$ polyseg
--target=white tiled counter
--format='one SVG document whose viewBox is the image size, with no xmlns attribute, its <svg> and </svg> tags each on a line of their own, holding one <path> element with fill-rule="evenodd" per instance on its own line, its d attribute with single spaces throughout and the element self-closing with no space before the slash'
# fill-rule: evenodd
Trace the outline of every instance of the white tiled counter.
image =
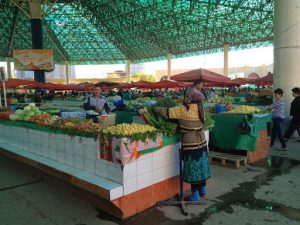
<svg viewBox="0 0 300 225">
<path fill-rule="evenodd" d="M 0 146 L 4 149 L 24 156 L 40 162 L 46 162 L 51 166 L 57 169 L 69 171 L 74 176 L 83 178 L 87 177 L 98 180 L 97 184 L 106 184 L 102 187 L 110 190 L 110 200 L 116 199 L 157 183 L 178 175 L 179 173 L 178 159 L 179 145 L 175 144 L 166 146 L 151 153 L 145 154 L 141 156 L 136 160 L 122 166 L 99 158 L 99 143 L 92 138 L 86 138 L 77 136 L 73 137 L 67 135 L 51 133 L 37 130 L 0 124 Z"/>
</svg>

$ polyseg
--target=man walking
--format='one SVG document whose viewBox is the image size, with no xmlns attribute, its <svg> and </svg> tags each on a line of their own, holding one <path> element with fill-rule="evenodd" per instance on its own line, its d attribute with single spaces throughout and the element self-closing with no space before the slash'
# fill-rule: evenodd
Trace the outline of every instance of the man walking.
<svg viewBox="0 0 300 225">
<path fill-rule="evenodd" d="M 272 108 L 272 129 L 271 144 L 271 148 L 274 144 L 276 136 L 278 136 L 281 143 L 281 148 L 277 149 L 278 150 L 287 151 L 287 147 L 283 136 L 283 129 L 285 118 L 284 105 L 284 101 L 282 100 L 283 94 L 283 90 L 279 88 L 274 91 L 274 96 L 275 100 L 272 107 L 271 105 L 270 108 L 271 110 Z"/>
<path fill-rule="evenodd" d="M 289 126 L 284 136 L 287 140 L 291 137 L 295 130 L 297 130 L 299 134 L 300 118 L 300 88 L 296 87 L 292 89 L 292 92 L 294 99 L 291 104 L 290 113 L 290 115 L 292 118 L 290 122 Z"/>
</svg>

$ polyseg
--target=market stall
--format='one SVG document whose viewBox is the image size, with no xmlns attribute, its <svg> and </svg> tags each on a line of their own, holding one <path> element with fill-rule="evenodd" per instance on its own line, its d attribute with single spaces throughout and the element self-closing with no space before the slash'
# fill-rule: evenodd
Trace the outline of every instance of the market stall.
<svg viewBox="0 0 300 225">
<path fill-rule="evenodd" d="M 97 124 L 82 118 L 64 118 L 46 113 L 34 104 L 30 103 L 22 109 L 12 112 L 6 112 L 0 121 L 0 141 L 1 153 L 20 160 L 98 195 L 106 201 L 103 209 L 117 217 L 124 218 L 134 215 L 154 205 L 158 202 L 174 196 L 179 190 L 179 177 L 178 156 L 180 144 L 180 140 L 175 127 L 162 120 L 157 123 L 153 121 L 155 117 L 149 114 L 145 115 L 147 124 L 139 124 L 133 123 L 114 125 Z M 167 126 L 157 127 L 161 121 Z M 161 103 L 162 104 L 176 104 L 173 102 Z M 204 132 L 208 139 L 208 131 Z"/>
<path fill-rule="evenodd" d="M 270 139 L 267 134 L 267 125 L 271 120 L 271 114 L 267 112 L 262 111 L 257 108 L 249 106 L 242 106 L 226 113 L 222 113 L 213 115 L 212 117 L 215 122 L 215 125 L 210 134 L 210 145 L 216 149 L 217 151 L 220 150 L 224 152 L 229 152 L 234 154 L 238 150 L 242 150 L 247 157 L 249 163 L 253 163 L 267 157 L 270 143 Z"/>
<path fill-rule="evenodd" d="M 177 181 L 178 169 L 176 162 L 178 151 L 178 139 L 165 139 L 162 135 L 156 134 L 154 140 L 138 141 L 133 142 L 127 138 L 113 138 L 108 144 L 114 148 L 104 148 L 103 139 L 98 139 L 94 137 L 80 137 L 78 134 L 85 136 L 83 131 L 76 134 L 67 134 L 67 128 L 70 124 L 65 124 L 65 128 L 54 130 L 50 128 L 26 122 L 4 121 L 0 121 L 0 130 L 1 134 L 0 141 L 1 151 L 15 158 L 20 158 L 45 171 L 64 179 L 69 182 L 97 194 L 101 198 L 108 200 L 106 210 L 118 217 L 125 218 L 131 216 L 152 206 L 157 202 L 171 197 L 177 193 L 178 189 Z M 147 198 L 137 198 L 135 197 L 147 194 Z"/>
<path fill-rule="evenodd" d="M 112 112 L 103 118 L 99 115 L 99 125 L 86 119 L 87 115 L 85 111 L 79 107 L 83 101 L 82 97 L 71 101 L 70 98 L 57 99 L 41 103 L 37 106 L 33 104 L 24 104 L 20 110 L 3 114 L 4 120 L 0 121 L 0 130 L 8 129 L 11 131 L 0 137 L 0 145 L 8 155 L 20 158 L 24 161 L 31 159 L 31 164 L 64 179 L 68 177 L 67 181 L 90 191 L 107 200 L 106 207 L 100 207 L 118 217 L 126 218 L 144 210 L 154 205 L 159 201 L 167 199 L 179 192 L 179 172 L 178 161 L 179 145 L 178 124 L 174 121 L 169 121 L 155 114 L 152 110 L 152 105 L 168 108 L 178 105 L 177 101 L 172 98 L 171 92 L 162 93 L 161 97 L 143 97 L 143 92 L 132 91 L 136 96 L 133 100 L 123 100 L 119 95 L 106 97 Z M 205 133 L 208 143 L 210 129 L 213 149 L 224 146 L 229 149 L 242 149 L 248 152 L 257 152 L 265 128 L 258 128 L 254 118 L 248 118 L 248 122 L 253 130 L 248 134 L 244 136 L 237 133 L 237 138 L 228 139 L 229 129 L 235 129 L 242 122 L 244 117 L 238 115 L 224 114 L 213 115 L 213 119 L 206 113 L 205 121 L 206 129 Z M 119 88 L 159 89 L 164 88 L 181 88 L 188 85 L 179 81 L 162 81 L 155 83 L 141 81 L 130 84 L 118 84 Z M 209 84 L 223 84 L 227 79 L 220 75 L 210 73 L 204 70 L 200 70 L 200 76 Z M 45 84 L 28 84 L 28 88 L 46 88 L 56 90 L 67 90 L 74 87 L 69 85 L 58 85 L 47 83 Z M 217 98 L 218 103 L 227 104 L 226 110 L 230 112 L 234 99 L 230 97 Z M 226 120 L 239 121 L 234 123 L 228 122 L 231 127 L 226 127 Z M 139 114 L 140 108 L 147 108 L 146 112 Z M 228 146 L 221 144 L 224 140 L 228 141 Z M 215 119 L 217 128 L 212 129 Z M 117 84 L 106 88 L 116 88 Z M 162 97 L 169 93 L 170 98 Z M 195 76 L 199 77 L 199 70 Z M 148 198 L 141 198 L 145 194 Z M 225 134 L 221 132 L 228 129 Z M 133 200 L 137 204 L 132 204 Z"/>
</svg>

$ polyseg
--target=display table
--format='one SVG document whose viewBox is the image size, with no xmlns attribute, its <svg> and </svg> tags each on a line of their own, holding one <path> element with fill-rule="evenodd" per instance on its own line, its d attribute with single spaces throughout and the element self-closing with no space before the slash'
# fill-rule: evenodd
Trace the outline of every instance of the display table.
<svg viewBox="0 0 300 225">
<path fill-rule="evenodd" d="M 97 139 L 75 136 L 72 137 L 62 133 L 60 130 L 54 131 L 47 128 L 37 126 L 33 124 L 9 121 L 1 121 L 0 126 L 0 153 L 21 161 L 66 181 L 95 194 L 103 200 L 97 206 L 103 210 L 119 218 L 127 218 L 155 205 L 159 201 L 168 199 L 175 195 L 179 190 L 179 168 L 178 157 L 180 144 L 178 138 L 174 137 L 167 138 L 163 136 L 160 140 L 159 146 L 149 149 L 139 149 L 141 154 L 134 160 L 130 160 L 123 164 L 118 159 L 113 162 L 101 159 L 101 141 Z M 185 190 L 190 186 L 185 185 Z M 119 139 L 117 143 L 122 143 Z"/>
<path fill-rule="evenodd" d="M 212 117 L 215 121 L 215 125 L 210 134 L 210 145 L 216 148 L 224 150 L 243 150 L 247 151 L 248 161 L 250 163 L 257 161 L 266 157 L 267 156 L 270 142 L 270 139 L 267 135 L 267 123 L 271 121 L 271 114 L 255 114 L 251 115 L 233 114 L 222 113 L 222 114 L 213 115 Z M 252 130 L 247 134 L 241 134 L 239 131 L 239 126 L 244 120 L 244 118 Z"/>
</svg>

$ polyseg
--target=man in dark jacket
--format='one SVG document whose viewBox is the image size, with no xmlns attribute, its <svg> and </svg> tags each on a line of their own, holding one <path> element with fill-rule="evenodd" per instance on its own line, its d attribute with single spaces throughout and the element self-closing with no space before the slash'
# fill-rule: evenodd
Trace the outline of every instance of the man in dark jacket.
<svg viewBox="0 0 300 225">
<path fill-rule="evenodd" d="M 300 88 L 296 87 L 292 89 L 294 99 L 291 104 L 290 113 L 290 115 L 292 118 L 289 125 L 288 129 L 284 135 L 286 139 L 289 139 L 291 137 L 295 130 L 297 130 L 299 135 L 300 119 Z"/>
</svg>

